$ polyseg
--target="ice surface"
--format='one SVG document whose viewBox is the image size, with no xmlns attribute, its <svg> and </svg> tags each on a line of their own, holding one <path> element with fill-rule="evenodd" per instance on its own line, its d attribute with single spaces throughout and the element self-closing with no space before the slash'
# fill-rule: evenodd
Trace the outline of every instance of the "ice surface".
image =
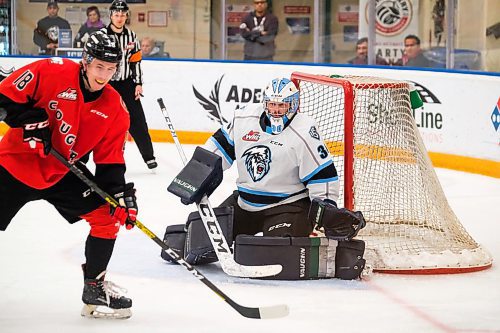
<svg viewBox="0 0 500 333">
<path fill-rule="evenodd" d="M 288 333 L 301 332 L 500 332 L 500 272 L 496 260 L 490 270 L 458 275 L 420 276 L 374 274 L 370 281 L 264 281 L 234 278 L 225 275 L 216 264 L 200 268 L 201 273 L 240 305 L 250 306 L 288 304 L 291 312 L 287 318 L 270 320 L 245 319 L 182 267 L 165 263 L 159 256 L 160 248 L 139 230 L 121 230 L 107 277 L 127 289 L 134 303 L 132 319 L 126 320 L 91 320 L 80 317 L 82 280 L 80 268 L 83 258 L 83 246 L 89 227 L 84 221 L 71 226 L 46 202 L 33 202 L 24 207 L 14 219 L 6 232 L 0 232 L 0 333 L 71 332 L 135 333 L 172 332 L 284 332 Z M 183 206 L 178 199 L 166 191 L 168 184 L 182 166 L 174 144 L 155 144 L 159 165 L 155 175 L 145 167 L 134 143 L 129 143 L 125 152 L 128 164 L 127 179 L 136 183 L 141 221 L 161 238 L 167 225 L 184 222 L 187 215 L 195 206 Z M 451 206 L 473 238 L 491 252 L 495 260 L 500 256 L 500 215 L 497 210 L 500 203 L 500 180 L 438 168 L 437 172 Z M 217 206 L 234 188 L 235 172 L 229 171 L 220 187 L 211 197 L 211 202 Z M 195 146 L 184 146 L 188 157 Z"/>
</svg>

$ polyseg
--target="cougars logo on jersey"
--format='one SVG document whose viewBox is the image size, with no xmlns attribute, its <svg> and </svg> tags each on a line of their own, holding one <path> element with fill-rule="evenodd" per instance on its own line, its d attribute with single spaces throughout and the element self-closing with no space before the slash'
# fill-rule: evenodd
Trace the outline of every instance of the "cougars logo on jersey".
<svg viewBox="0 0 500 333">
<path fill-rule="evenodd" d="M 245 165 L 248 172 L 254 182 L 260 181 L 270 170 L 271 156 L 271 151 L 267 146 L 259 145 L 248 149 L 243 153 L 241 157 L 245 159 Z"/>
</svg>

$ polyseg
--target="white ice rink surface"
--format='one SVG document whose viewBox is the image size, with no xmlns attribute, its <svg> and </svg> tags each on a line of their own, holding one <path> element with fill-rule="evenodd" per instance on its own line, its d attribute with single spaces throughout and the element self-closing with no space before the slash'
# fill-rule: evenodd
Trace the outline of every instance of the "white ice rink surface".
<svg viewBox="0 0 500 333">
<path fill-rule="evenodd" d="M 231 298 L 243 306 L 288 304 L 291 312 L 287 318 L 268 320 L 245 319 L 208 288 L 180 266 L 166 264 L 159 256 L 160 248 L 139 230 L 121 230 L 107 275 L 108 279 L 128 289 L 128 296 L 133 299 L 133 317 L 128 320 L 91 320 L 80 317 L 82 282 L 80 265 L 83 261 L 84 244 L 89 228 L 84 221 L 69 226 L 47 202 L 33 202 L 24 207 L 13 220 L 6 232 L 0 232 L 0 333 L 43 332 L 97 332 L 110 333 L 197 332 L 272 333 L 315 332 L 500 332 L 500 268 L 497 260 L 489 270 L 467 274 L 428 276 L 390 275 L 374 274 L 370 281 L 341 281 L 336 279 L 316 281 L 262 281 L 233 278 L 221 273 L 218 264 L 200 268 L 201 272 Z M 500 256 L 500 179 L 441 169 L 437 173 L 451 206 L 473 238 L 489 250 L 496 261 Z M 127 179 L 135 182 L 138 193 L 140 221 L 162 238 L 166 225 L 184 223 L 187 215 L 195 206 L 182 206 L 178 199 L 165 190 L 182 165 L 174 145 L 155 144 L 159 167 L 155 175 L 146 169 L 134 144 L 128 144 L 126 154 L 128 164 Z M 235 173 L 226 173 L 224 181 L 210 199 L 214 205 L 220 203 L 234 188 Z M 184 146 L 189 157 L 194 146 Z"/>
</svg>

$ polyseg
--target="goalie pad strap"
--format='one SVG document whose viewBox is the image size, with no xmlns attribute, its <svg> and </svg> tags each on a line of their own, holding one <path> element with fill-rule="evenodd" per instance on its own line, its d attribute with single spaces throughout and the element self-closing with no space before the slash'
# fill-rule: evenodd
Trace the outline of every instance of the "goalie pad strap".
<svg viewBox="0 0 500 333">
<path fill-rule="evenodd" d="M 283 268 L 279 275 L 263 278 L 277 280 L 302 280 L 326 278 L 354 279 L 359 278 L 366 262 L 363 258 L 365 243 L 360 240 L 354 240 L 347 242 L 340 242 L 322 237 L 267 237 L 243 235 L 237 235 L 234 247 L 235 261 L 243 265 L 259 265 L 280 264 Z"/>
<path fill-rule="evenodd" d="M 191 159 L 174 179 L 168 187 L 168 191 L 181 198 L 183 204 L 199 203 L 205 194 L 209 197 L 222 181 L 223 177 L 222 160 L 220 156 L 209 151 L 201 147 L 197 147 Z"/>
</svg>

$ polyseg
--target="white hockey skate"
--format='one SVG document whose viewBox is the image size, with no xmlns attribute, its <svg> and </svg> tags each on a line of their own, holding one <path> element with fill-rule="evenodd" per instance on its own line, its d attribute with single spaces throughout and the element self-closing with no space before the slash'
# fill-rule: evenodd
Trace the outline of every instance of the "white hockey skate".
<svg viewBox="0 0 500 333">
<path fill-rule="evenodd" d="M 96 279 L 85 279 L 82 297 L 84 304 L 81 313 L 82 316 L 89 318 L 122 319 L 126 319 L 130 318 L 132 314 L 131 312 L 132 300 L 121 295 L 120 292 L 126 293 L 126 290 L 110 281 L 105 281 L 104 279 L 105 271 L 98 275 Z"/>
</svg>

